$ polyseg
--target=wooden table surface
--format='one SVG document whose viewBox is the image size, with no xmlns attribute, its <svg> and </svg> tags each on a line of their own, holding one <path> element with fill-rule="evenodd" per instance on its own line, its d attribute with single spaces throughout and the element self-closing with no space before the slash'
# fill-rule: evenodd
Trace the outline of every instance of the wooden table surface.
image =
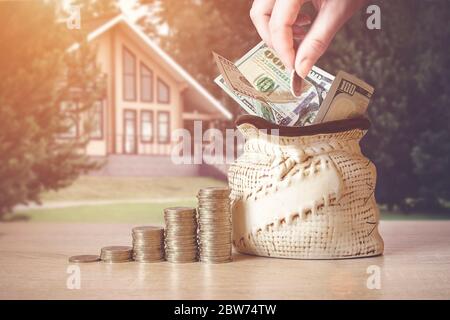
<svg viewBox="0 0 450 320">
<path fill-rule="evenodd" d="M 410 299 L 423 298 L 450 299 L 450 221 L 419 221 L 381 221 L 381 233 L 385 241 L 385 255 L 377 257 L 360 259 L 311 261 L 265 258 L 235 254 L 233 263 L 210 265 L 201 263 L 173 264 L 166 262 L 143 264 L 134 262 L 118 264 L 95 263 L 91 264 L 80 264 L 80 289 L 67 288 L 68 267 L 73 266 L 68 261 L 69 256 L 79 254 L 97 254 L 102 246 L 130 244 L 131 240 L 130 234 L 132 225 L 33 223 L 22 222 L 0 223 L 0 299 Z M 380 289 L 367 289 L 368 276 L 367 269 L 380 271 Z"/>
</svg>

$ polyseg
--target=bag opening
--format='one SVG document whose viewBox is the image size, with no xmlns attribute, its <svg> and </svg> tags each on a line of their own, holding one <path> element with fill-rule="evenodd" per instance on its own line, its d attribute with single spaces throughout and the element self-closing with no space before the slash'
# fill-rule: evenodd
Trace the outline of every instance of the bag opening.
<svg viewBox="0 0 450 320">
<path fill-rule="evenodd" d="M 319 134 L 326 134 L 343 132 L 355 129 L 368 130 L 371 124 L 369 120 L 365 117 L 360 117 L 326 122 L 322 123 L 299 127 L 294 127 L 278 125 L 268 121 L 260 117 L 248 114 L 239 116 L 235 123 L 238 127 L 246 123 L 252 125 L 258 129 L 262 129 L 271 130 L 275 129 L 279 130 L 279 135 L 282 136 L 294 137 L 301 136 L 309 136 Z"/>
</svg>

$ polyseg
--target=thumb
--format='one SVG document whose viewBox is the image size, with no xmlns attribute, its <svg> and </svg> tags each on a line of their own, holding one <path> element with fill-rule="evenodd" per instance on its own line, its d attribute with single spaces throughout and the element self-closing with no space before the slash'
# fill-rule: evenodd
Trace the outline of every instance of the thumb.
<svg viewBox="0 0 450 320">
<path fill-rule="evenodd" d="M 333 7 L 324 5 L 319 12 L 310 29 L 303 40 L 300 44 L 296 55 L 295 66 L 295 70 L 300 77 L 305 78 L 313 66 L 317 61 L 325 52 L 336 33 L 348 18 L 348 15 L 341 12 L 336 12 Z"/>
</svg>

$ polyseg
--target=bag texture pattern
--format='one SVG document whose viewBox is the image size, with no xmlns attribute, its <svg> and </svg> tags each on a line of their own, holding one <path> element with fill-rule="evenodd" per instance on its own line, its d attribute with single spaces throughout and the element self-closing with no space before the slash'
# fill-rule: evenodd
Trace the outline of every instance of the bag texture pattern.
<svg viewBox="0 0 450 320">
<path fill-rule="evenodd" d="M 376 179 L 376 169 L 373 163 L 362 154 L 359 143 L 370 125 L 367 119 L 350 119 L 299 128 L 280 127 L 253 116 L 242 116 L 237 123 L 246 140 L 243 153 L 230 168 L 228 175 L 231 192 L 231 199 L 233 226 L 233 243 L 236 249 L 242 253 L 264 256 L 303 259 L 337 259 L 381 255 L 384 247 L 383 241 L 378 231 L 379 213 L 374 194 Z M 272 130 L 278 130 L 275 135 Z"/>
</svg>

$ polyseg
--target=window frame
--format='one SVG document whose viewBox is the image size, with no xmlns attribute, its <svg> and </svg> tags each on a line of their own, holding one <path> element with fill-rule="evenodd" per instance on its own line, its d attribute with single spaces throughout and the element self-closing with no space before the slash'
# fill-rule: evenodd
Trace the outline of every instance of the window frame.
<svg viewBox="0 0 450 320">
<path fill-rule="evenodd" d="M 71 121 L 74 121 L 75 133 L 74 135 L 70 135 L 66 133 L 62 133 L 58 135 L 59 140 L 60 139 L 78 139 L 80 136 L 80 117 L 77 111 L 79 107 L 79 103 L 78 102 L 70 101 L 62 101 L 61 104 L 72 104 L 74 108 L 75 112 L 70 118 Z M 66 112 L 66 110 L 62 110 L 62 106 L 60 106 L 62 112 Z"/>
<path fill-rule="evenodd" d="M 171 98 L 171 89 L 169 85 L 163 80 L 159 77 L 157 77 L 156 91 L 157 97 L 157 102 L 163 104 L 170 104 Z M 159 89 L 159 85 L 161 84 L 167 88 L 168 92 L 168 97 L 167 101 L 161 100 L 160 98 Z"/>
<path fill-rule="evenodd" d="M 155 140 L 155 121 L 154 112 L 153 110 L 145 109 L 141 109 L 140 112 L 140 142 L 144 144 L 150 144 L 154 142 Z M 149 140 L 144 139 L 143 128 L 143 114 L 146 113 L 150 114 L 151 132 L 151 136 Z"/>
<path fill-rule="evenodd" d="M 124 101 L 137 101 L 137 78 L 136 80 L 137 72 L 137 59 L 135 54 L 125 46 L 123 46 L 122 55 L 122 97 Z M 127 76 L 133 76 L 133 99 L 128 99 L 126 96 L 126 82 L 125 80 Z M 125 69 L 126 69 L 125 66 L 126 54 L 124 53 L 128 53 L 131 57 L 132 56 L 134 60 L 133 67 L 133 72 L 132 74 L 128 74 Z"/>
<path fill-rule="evenodd" d="M 95 102 L 99 102 L 100 104 L 100 119 L 99 123 L 100 129 L 100 136 L 91 136 L 92 132 L 89 135 L 90 140 L 103 140 L 104 138 L 104 112 L 105 114 L 104 107 L 104 100 L 98 100 Z M 94 113 L 97 113 L 97 111 L 94 111 Z"/>
<path fill-rule="evenodd" d="M 171 119 L 171 115 L 170 111 L 158 111 L 157 114 L 157 120 L 156 118 L 157 126 L 157 142 L 160 144 L 170 144 L 171 140 L 171 135 L 170 130 L 171 126 L 170 123 Z M 167 140 L 161 140 L 160 137 L 160 123 L 161 125 L 160 119 L 160 115 L 162 114 L 166 114 L 168 115 L 167 120 L 168 118 L 167 125 Z"/>
<path fill-rule="evenodd" d="M 124 108 L 123 111 L 123 132 L 122 137 L 123 135 L 122 142 L 122 148 L 123 154 L 138 154 L 138 152 L 139 146 L 138 148 L 139 141 L 137 137 L 138 133 L 137 120 L 137 110 L 135 109 Z M 134 114 L 134 127 L 135 145 L 134 152 L 126 152 L 126 136 L 127 138 L 126 129 L 126 124 L 127 122 L 126 113 L 130 111 Z"/>
<path fill-rule="evenodd" d="M 140 61 L 140 101 L 145 102 L 153 102 L 154 100 L 154 75 L 153 70 L 148 67 L 144 62 Z M 143 96 L 144 96 L 143 92 L 144 88 L 143 83 L 143 77 L 151 79 L 150 80 L 150 99 L 144 99 Z M 144 69 L 148 69 L 147 70 L 150 74 L 149 76 L 145 75 L 144 77 L 142 70 Z"/>
</svg>

